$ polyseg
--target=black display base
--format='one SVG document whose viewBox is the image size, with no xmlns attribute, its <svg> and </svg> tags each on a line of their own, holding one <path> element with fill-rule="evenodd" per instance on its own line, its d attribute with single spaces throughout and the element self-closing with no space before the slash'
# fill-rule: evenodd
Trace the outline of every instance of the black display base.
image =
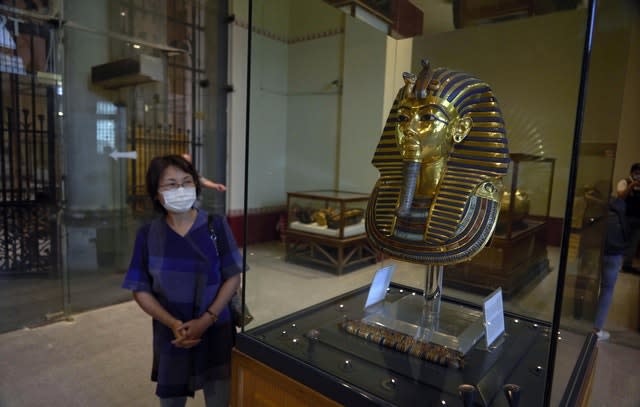
<svg viewBox="0 0 640 407">
<path fill-rule="evenodd" d="M 501 388 L 510 382 L 522 388 L 520 406 L 539 406 L 543 404 L 547 356 L 550 338 L 548 325 L 541 322 L 505 314 L 505 334 L 499 346 L 486 348 L 483 339 L 465 356 L 464 369 L 447 368 L 371 342 L 341 330 L 338 324 L 346 319 L 361 319 L 364 315 L 363 307 L 368 286 L 354 291 L 240 334 L 238 338 L 239 350 L 344 405 L 419 405 L 423 406 L 462 405 L 458 393 L 458 385 L 469 384 L 476 387 L 474 406 L 509 406 Z M 407 287 L 393 285 L 387 296 L 388 302 L 413 294 Z M 460 303 L 445 297 L 446 302 Z M 462 304 L 474 308 L 469 304 Z"/>
</svg>

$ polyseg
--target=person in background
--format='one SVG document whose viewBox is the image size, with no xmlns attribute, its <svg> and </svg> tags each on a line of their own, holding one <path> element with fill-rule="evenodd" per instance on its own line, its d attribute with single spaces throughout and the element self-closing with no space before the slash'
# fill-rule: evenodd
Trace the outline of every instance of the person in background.
<svg viewBox="0 0 640 407">
<path fill-rule="evenodd" d="M 633 260 L 640 244 L 640 163 L 635 163 L 631 166 L 629 177 L 619 181 L 617 185 L 617 194 L 619 198 L 625 201 L 626 205 L 626 220 L 628 225 L 630 236 L 629 246 L 624 256 L 623 271 L 636 274 L 640 274 L 640 269 L 633 267 Z"/>
<path fill-rule="evenodd" d="M 200 184 L 204 187 L 212 189 L 221 192 L 225 192 L 227 187 L 223 184 L 216 183 L 203 176 L 200 176 Z M 190 154 L 184 153 L 186 154 L 182 154 L 182 157 L 189 162 L 192 163 L 192 158 Z"/>
<path fill-rule="evenodd" d="M 143 311 L 153 318 L 153 361 L 151 379 L 157 383 L 156 392 L 162 407 L 185 406 L 187 397 L 193 397 L 195 391 L 203 389 L 206 406 L 228 406 L 231 351 L 234 331 L 228 305 L 230 299 L 239 286 L 242 267 L 242 259 L 225 217 L 217 217 L 213 225 L 218 240 L 212 238 L 207 213 L 193 207 L 201 188 L 200 177 L 191 163 L 180 155 L 169 155 L 155 158 L 150 162 L 146 176 L 147 191 L 154 208 L 161 216 L 139 229 L 130 265 L 122 286 L 133 291 L 133 297 Z"/>
<path fill-rule="evenodd" d="M 608 210 L 604 248 L 602 263 L 602 270 L 596 315 L 594 323 L 594 330 L 600 342 L 609 339 L 610 333 L 603 329 L 610 307 L 617 278 L 622 265 L 624 254 L 628 246 L 629 238 L 629 233 L 625 217 L 626 206 L 625 201 L 617 197 L 610 200 Z"/>
</svg>

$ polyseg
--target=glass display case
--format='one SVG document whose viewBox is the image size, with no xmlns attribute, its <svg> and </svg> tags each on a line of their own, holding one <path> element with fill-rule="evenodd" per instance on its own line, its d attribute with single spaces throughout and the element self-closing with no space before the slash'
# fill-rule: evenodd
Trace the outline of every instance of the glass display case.
<svg viewBox="0 0 640 407">
<path fill-rule="evenodd" d="M 515 294 L 527 284 L 549 271 L 550 267 L 547 252 L 547 244 L 549 229 L 548 225 L 555 166 L 555 159 L 537 155 L 517 153 L 512 153 L 510 168 L 503 181 L 504 187 L 497 224 L 491 241 L 479 254 L 467 262 L 448 267 L 444 277 L 445 285 L 486 294 L 501 286 L 504 297 L 509 297 Z"/>
<path fill-rule="evenodd" d="M 323 395 L 329 405 L 382 406 L 428 405 L 509 406 L 519 397 L 519 406 L 560 405 L 571 375 L 580 378 L 569 390 L 581 389 L 593 372 L 594 334 L 589 320 L 580 325 L 563 310 L 572 297 L 568 275 L 571 221 L 577 179 L 589 166 L 578 153 L 583 131 L 590 140 L 603 141 L 617 132 L 601 129 L 598 112 L 583 117 L 587 80 L 582 73 L 590 59 L 584 48 L 591 44 L 593 7 L 579 6 L 569 11 L 422 35 L 405 42 L 323 1 L 290 2 L 275 11 L 263 0 L 254 0 L 238 10 L 237 19 L 245 10 L 251 43 L 248 150 L 259 154 L 249 154 L 244 214 L 271 205 L 286 205 L 285 244 L 277 242 L 245 246 L 246 259 L 252 269 L 244 275 L 244 299 L 256 320 L 238 334 L 236 353 L 253 361 L 241 368 L 235 358 L 232 405 L 284 404 L 278 380 L 270 381 L 268 375 L 281 375 L 303 387 L 286 393 L 299 401 L 305 392 Z M 496 125 L 494 100 L 481 99 L 481 109 L 470 125 L 468 149 L 457 154 L 442 212 L 489 208 L 500 216 L 486 250 L 461 266 L 459 285 L 450 284 L 457 271 L 449 263 L 443 266 L 444 290 L 437 292 L 442 306 L 461 318 L 471 314 L 483 325 L 478 339 L 462 351 L 435 345 L 424 331 L 413 337 L 373 324 L 357 325 L 369 315 L 365 305 L 378 270 L 395 265 L 381 308 L 424 296 L 429 283 L 429 265 L 366 253 L 362 267 L 339 266 L 337 245 L 355 238 L 368 245 L 369 218 L 365 215 L 363 228 L 357 209 L 366 209 L 372 191 L 380 191 L 381 234 L 394 230 L 393 218 L 401 208 L 407 220 L 398 231 L 408 238 L 420 238 L 430 230 L 411 227 L 429 218 L 414 210 L 429 190 L 409 191 L 405 178 L 415 161 L 394 162 L 399 157 L 397 126 L 413 119 L 402 116 L 397 97 L 403 90 L 420 83 L 426 93 L 449 90 L 453 102 L 460 89 L 418 78 L 426 58 L 436 69 L 451 68 L 487 82 L 500 102 L 501 126 Z M 481 190 L 482 199 L 452 202 L 460 192 L 479 191 L 468 186 L 463 172 L 470 158 L 488 163 L 478 170 L 478 180 L 508 161 L 506 154 L 512 159 L 503 183 L 506 194 L 502 200 L 491 188 Z M 502 287 L 504 330 L 495 343 L 486 341 L 486 293 Z M 439 133 L 463 140 L 464 122 L 436 110 L 415 116 L 440 119 L 429 131 L 456 124 L 461 132 Z M 589 95 L 613 94 L 626 86 L 599 78 L 589 83 Z M 486 225 L 461 214 L 460 223 L 449 222 L 449 231 Z M 622 114 L 621 105 L 595 103 L 615 118 Z M 563 330 L 573 330 L 578 343 L 559 339 Z M 412 171 L 417 179 L 430 175 L 429 168 Z M 340 214 L 331 228 L 327 220 L 334 209 Z M 349 196 L 337 191 L 371 192 Z M 419 321 L 424 315 L 418 309 L 411 317 Z M 318 269 L 317 265 L 337 271 L 333 274 Z M 475 94 L 480 99 L 486 94 L 483 88 Z M 431 208 L 427 197 L 420 208 Z M 617 56 L 624 62 L 630 51 Z M 537 47 L 522 47 L 534 41 Z"/>
<path fill-rule="evenodd" d="M 368 199 L 368 194 L 344 191 L 323 190 L 300 192 L 288 192 L 287 197 L 287 226 L 285 234 L 286 257 L 287 261 L 300 261 L 313 263 L 332 270 L 339 274 L 345 269 L 375 261 L 375 253 L 369 244 L 365 235 L 364 214 Z"/>
<path fill-rule="evenodd" d="M 511 168 L 504 180 L 505 187 L 501 204 L 500 213 L 494 236 L 501 239 L 512 240 L 523 234 L 528 234 L 531 230 L 543 225 L 548 221 L 551 202 L 551 193 L 553 184 L 556 159 L 543 156 L 528 154 L 514 153 L 510 154 L 511 162 Z"/>
<path fill-rule="evenodd" d="M 475 406 L 508 406 L 509 401 L 503 393 L 503 384 L 516 384 L 527 391 L 527 405 L 542 406 L 547 368 L 546 357 L 550 339 L 550 325 L 542 322 L 513 315 L 505 315 L 506 334 L 501 341 L 488 347 L 479 344 L 462 358 L 454 355 L 447 356 L 435 350 L 426 351 L 418 356 L 409 355 L 385 344 L 381 334 L 363 331 L 356 335 L 349 331 L 348 323 L 363 318 L 366 314 L 363 308 L 369 287 L 363 287 L 251 330 L 239 339 L 239 348 L 251 353 L 259 352 L 262 362 L 276 369 L 282 369 L 292 378 L 306 377 L 318 386 L 318 390 L 347 405 L 407 406 L 418 400 L 424 406 L 460 405 L 459 394 L 461 385 L 465 384 L 475 389 Z M 383 306 L 388 306 L 421 293 L 409 287 L 394 284 L 389 289 Z M 475 306 L 452 298 L 444 298 L 445 304 L 464 313 Z M 264 345 L 272 352 L 260 352 Z M 326 380 L 327 376 L 334 376 L 334 380 Z"/>
<path fill-rule="evenodd" d="M 287 195 L 288 221 L 288 229 L 342 239 L 365 234 L 364 213 L 368 199 L 368 194 L 343 191 L 319 190 L 318 191 L 290 192 Z"/>
</svg>

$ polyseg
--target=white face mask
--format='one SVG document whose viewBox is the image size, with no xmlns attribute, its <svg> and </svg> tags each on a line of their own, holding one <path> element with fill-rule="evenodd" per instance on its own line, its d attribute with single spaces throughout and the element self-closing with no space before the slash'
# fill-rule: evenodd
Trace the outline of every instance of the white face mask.
<svg viewBox="0 0 640 407">
<path fill-rule="evenodd" d="M 196 199 L 196 187 L 181 187 L 176 189 L 161 192 L 164 199 L 163 205 L 166 210 L 177 213 L 184 213 L 191 209 Z"/>
</svg>

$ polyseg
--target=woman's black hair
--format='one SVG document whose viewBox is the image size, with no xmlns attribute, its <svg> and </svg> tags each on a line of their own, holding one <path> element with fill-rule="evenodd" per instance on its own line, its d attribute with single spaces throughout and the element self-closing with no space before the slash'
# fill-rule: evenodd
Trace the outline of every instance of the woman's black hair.
<svg viewBox="0 0 640 407">
<path fill-rule="evenodd" d="M 153 158 L 149 164 L 146 175 L 146 186 L 148 195 L 153 204 L 154 210 L 165 215 L 167 212 L 160 202 L 157 197 L 160 179 L 163 173 L 168 167 L 173 166 L 191 175 L 193 178 L 195 184 L 197 197 L 199 197 L 201 190 L 200 177 L 192 163 L 179 155 L 167 155 Z"/>
<path fill-rule="evenodd" d="M 634 163 L 631 167 L 630 172 L 634 172 L 635 171 L 640 170 L 640 163 Z"/>
</svg>

